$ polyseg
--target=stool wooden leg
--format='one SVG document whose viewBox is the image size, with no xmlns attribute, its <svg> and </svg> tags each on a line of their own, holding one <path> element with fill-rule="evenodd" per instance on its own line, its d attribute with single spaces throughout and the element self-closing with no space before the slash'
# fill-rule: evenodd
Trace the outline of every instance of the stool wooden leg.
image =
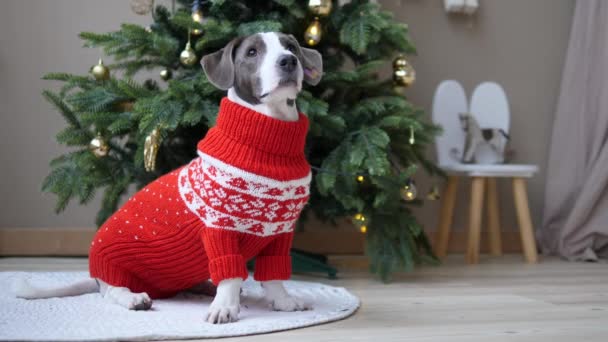
<svg viewBox="0 0 608 342">
<path fill-rule="evenodd" d="M 472 186 L 469 220 L 468 243 L 466 257 L 467 263 L 472 264 L 478 263 L 480 242 L 481 229 L 483 206 L 484 189 L 485 179 L 482 177 L 472 177 Z"/>
<path fill-rule="evenodd" d="M 494 256 L 498 256 L 502 255 L 501 232 L 500 230 L 499 207 L 497 185 L 497 179 L 489 177 L 491 178 L 487 178 L 487 211 L 490 254 Z"/>
<path fill-rule="evenodd" d="M 438 225 L 435 247 L 435 252 L 438 258 L 442 258 L 446 256 L 447 252 L 453 215 L 453 211 L 455 203 L 459 178 L 456 176 L 449 176 L 447 184 L 442 197 L 439 226 Z"/>
<path fill-rule="evenodd" d="M 523 178 L 513 178 L 513 188 L 515 204 L 520 228 L 520 232 L 523 249 L 526 261 L 529 263 L 536 263 L 538 258 L 532 223 L 529 210 L 526 180 Z"/>
</svg>

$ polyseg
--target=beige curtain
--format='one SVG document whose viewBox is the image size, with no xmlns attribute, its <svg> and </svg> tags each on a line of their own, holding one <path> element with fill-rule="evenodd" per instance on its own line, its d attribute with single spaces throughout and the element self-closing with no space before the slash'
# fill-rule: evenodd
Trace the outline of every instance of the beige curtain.
<svg viewBox="0 0 608 342">
<path fill-rule="evenodd" d="M 600 258 L 608 258 L 608 0 L 578 0 L 576 5 L 565 64 L 562 77 L 561 91 L 557 105 L 547 169 L 548 173 L 545 194 L 545 205 L 542 229 L 537 232 L 542 251 L 547 254 L 556 254 L 571 260 L 596 260 Z"/>
</svg>

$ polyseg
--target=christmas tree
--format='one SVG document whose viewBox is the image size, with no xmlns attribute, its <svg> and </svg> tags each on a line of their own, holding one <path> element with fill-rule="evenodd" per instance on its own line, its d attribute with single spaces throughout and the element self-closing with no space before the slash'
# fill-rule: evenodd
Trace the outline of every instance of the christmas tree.
<svg viewBox="0 0 608 342">
<path fill-rule="evenodd" d="M 220 49 L 234 38 L 259 32 L 276 31 L 293 34 L 303 46 L 316 48 L 323 56 L 324 72 L 321 83 L 314 87 L 305 87 L 297 99 L 298 109 L 309 116 L 311 124 L 307 140 L 306 154 L 313 171 L 310 200 L 303 217 L 311 212 L 327 221 L 350 216 L 354 226 L 366 235 L 366 252 L 370 258 L 372 270 L 386 279 L 395 270 L 411 270 L 417 263 L 435 260 L 425 233 L 410 211 L 410 206 L 420 204 L 412 178 L 419 164 L 432 174 L 439 170 L 424 156 L 425 148 L 437 132 L 438 128 L 424 121 L 424 112 L 410 104 L 404 95 L 404 88 L 414 81 L 414 72 L 404 56 L 416 52 L 409 39 L 407 26 L 394 20 L 392 14 L 381 9 L 378 4 L 360 0 L 341 5 L 336 1 L 323 0 L 223 1 L 179 1 L 170 8 L 154 6 L 151 0 L 142 0 L 130 3 L 136 13 L 151 13 L 154 23 L 147 27 L 124 23 L 118 31 L 102 34 L 86 32 L 80 34 L 86 47 L 101 47 L 115 62 L 106 66 L 101 60 L 90 70 L 94 76 L 50 73 L 43 78 L 63 82 L 58 92 L 44 91 L 43 95 L 56 107 L 66 120 L 68 126 L 57 134 L 58 143 L 73 147 L 72 151 L 53 160 L 50 173 L 43 183 L 43 190 L 58 195 L 57 212 L 63 210 L 71 199 L 76 198 L 84 205 L 99 191 L 103 191 L 103 202 L 96 221 L 99 225 L 116 210 L 122 197 L 133 183 L 138 189 L 161 175 L 189 162 L 196 154 L 196 144 L 214 124 L 220 100 L 226 94 L 209 83 L 198 63 L 202 56 Z M 131 78 L 136 74 L 149 77 L 151 70 L 160 70 L 161 81 L 148 80 L 139 84 Z M 393 78 L 380 78 L 381 71 L 393 59 Z"/>
</svg>

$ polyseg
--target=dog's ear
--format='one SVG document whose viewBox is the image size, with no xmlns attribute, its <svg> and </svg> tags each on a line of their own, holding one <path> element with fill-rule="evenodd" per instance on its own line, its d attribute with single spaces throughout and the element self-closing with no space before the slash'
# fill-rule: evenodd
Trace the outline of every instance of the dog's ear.
<svg viewBox="0 0 608 342">
<path fill-rule="evenodd" d="M 232 40 L 223 48 L 216 52 L 203 56 L 201 63 L 203 69 L 209 81 L 219 89 L 226 90 L 233 86 L 235 77 L 234 58 L 234 51 L 243 39 L 239 37 Z"/>
<path fill-rule="evenodd" d="M 322 76 L 323 70 L 323 62 L 321 54 L 317 51 L 313 49 L 306 48 L 300 47 L 301 55 L 301 60 L 303 67 L 304 77 L 304 81 L 313 86 L 317 85 L 320 81 Z"/>
<path fill-rule="evenodd" d="M 304 79 L 308 84 L 313 85 L 317 85 L 320 81 L 322 76 L 323 70 L 323 62 L 321 54 L 317 51 L 313 49 L 305 48 L 299 46 L 298 40 L 292 35 L 291 34 L 287 35 L 298 45 L 299 49 L 298 57 L 303 67 Z"/>
</svg>

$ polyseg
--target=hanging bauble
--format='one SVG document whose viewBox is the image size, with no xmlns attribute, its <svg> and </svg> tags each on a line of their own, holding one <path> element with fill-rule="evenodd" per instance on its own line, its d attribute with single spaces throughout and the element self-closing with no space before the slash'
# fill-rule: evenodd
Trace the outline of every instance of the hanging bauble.
<svg viewBox="0 0 608 342">
<path fill-rule="evenodd" d="M 440 193 L 437 185 L 433 185 L 430 190 L 426 197 L 428 201 L 429 200 L 439 200 L 440 198 Z"/>
<path fill-rule="evenodd" d="M 199 24 L 203 24 L 203 14 L 201 9 L 199 8 L 197 9 L 192 11 L 192 12 L 191 16 L 193 21 Z M 198 35 L 202 34 L 202 30 L 197 28 L 195 28 L 191 31 L 194 35 Z"/>
<path fill-rule="evenodd" d="M 321 24 L 319 21 L 318 17 L 315 17 L 312 23 L 309 25 L 304 34 L 304 39 L 307 45 L 309 46 L 313 46 L 317 45 L 320 41 L 322 36 Z"/>
<path fill-rule="evenodd" d="M 365 181 L 365 177 L 363 175 L 360 175 L 356 176 L 356 181 L 359 183 L 363 183 Z"/>
<path fill-rule="evenodd" d="M 139 15 L 145 15 L 149 13 L 153 8 L 154 4 L 154 0 L 131 0 L 131 1 L 130 5 L 133 12 Z"/>
<path fill-rule="evenodd" d="M 161 79 L 165 80 L 166 81 L 172 78 L 172 73 L 170 69 L 164 68 L 166 69 L 162 69 L 159 74 L 160 74 Z"/>
<path fill-rule="evenodd" d="M 417 189 L 415 184 L 414 181 L 410 179 L 404 187 L 400 190 L 402 198 L 406 201 L 413 201 L 417 196 Z"/>
<path fill-rule="evenodd" d="M 393 61 L 393 77 L 394 83 L 398 86 L 408 87 L 414 83 L 416 78 L 416 74 L 415 71 L 411 65 L 405 58 L 404 56 L 400 55 Z"/>
<path fill-rule="evenodd" d="M 98 80 L 105 80 L 109 79 L 110 75 L 110 72 L 108 67 L 104 65 L 104 64 L 101 58 L 100 57 L 98 64 L 92 67 L 91 72 L 95 79 Z"/>
<path fill-rule="evenodd" d="M 95 137 L 90 141 L 89 145 L 89 149 L 97 158 L 101 158 L 107 156 L 109 152 L 110 147 L 109 146 L 105 139 L 102 137 L 101 133 L 97 133 L 96 137 Z"/>
<path fill-rule="evenodd" d="M 156 161 L 158 152 L 160 145 L 160 132 L 158 128 L 156 128 L 145 138 L 144 147 L 144 162 L 145 170 L 149 172 L 154 171 L 156 167 Z"/>
<path fill-rule="evenodd" d="M 197 63 L 197 57 L 195 52 L 192 48 L 190 42 L 188 41 L 185 48 L 180 54 L 180 62 L 185 66 L 191 66 Z"/>
<path fill-rule="evenodd" d="M 308 8 L 311 13 L 316 16 L 326 16 L 330 14 L 331 13 L 332 5 L 332 1 L 330 0 L 310 0 L 308 4 Z"/>
</svg>

